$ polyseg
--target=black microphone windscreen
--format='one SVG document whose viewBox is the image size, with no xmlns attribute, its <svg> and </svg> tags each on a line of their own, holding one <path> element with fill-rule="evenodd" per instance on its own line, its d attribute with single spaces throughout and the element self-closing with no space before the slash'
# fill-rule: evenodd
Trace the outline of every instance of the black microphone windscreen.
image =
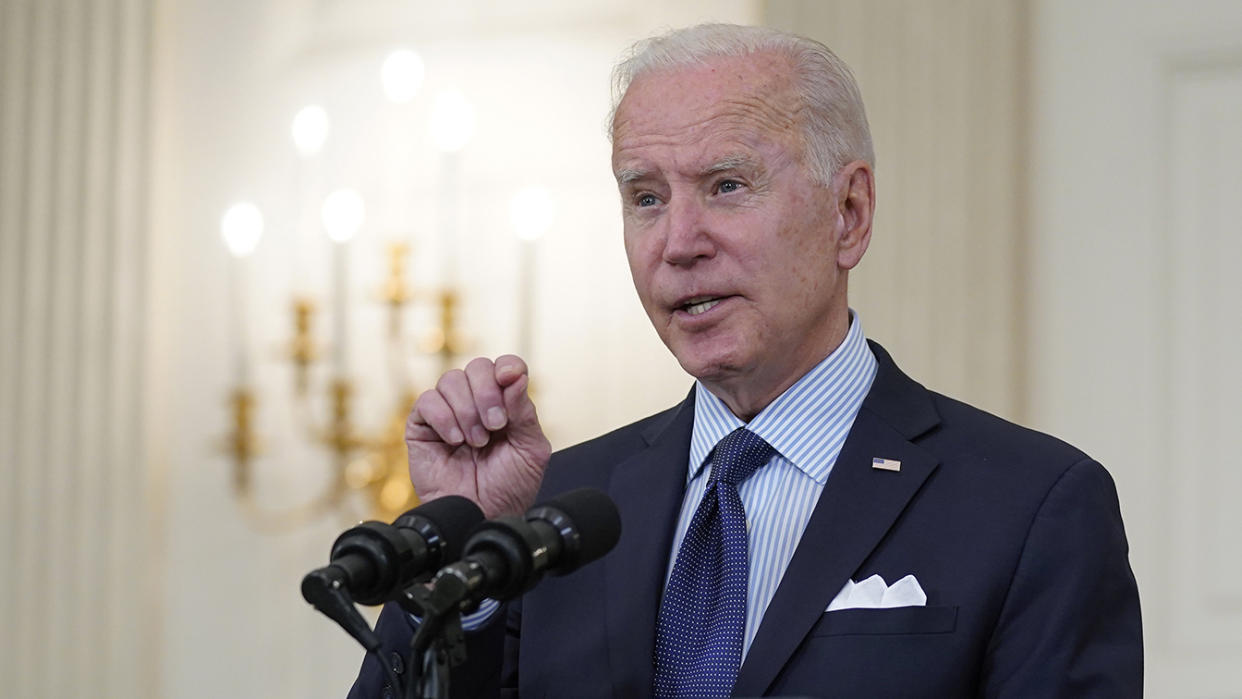
<svg viewBox="0 0 1242 699">
<path fill-rule="evenodd" d="M 442 539 L 443 548 L 440 565 L 458 560 L 462 554 L 462 549 L 469 534 L 474 527 L 484 520 L 484 514 L 474 502 L 464 496 L 450 495 L 429 501 L 407 512 L 393 523 L 397 526 L 409 526 L 420 531 L 424 528 L 418 525 L 417 519 L 422 518 L 433 525 Z"/>
<path fill-rule="evenodd" d="M 560 495 L 542 505 L 560 511 L 571 521 L 579 537 L 579 549 L 571 566 L 575 568 L 600 558 L 614 547 L 619 540 L 621 529 L 621 522 L 618 510 L 612 500 L 602 491 L 592 488 L 581 488 Z"/>
</svg>

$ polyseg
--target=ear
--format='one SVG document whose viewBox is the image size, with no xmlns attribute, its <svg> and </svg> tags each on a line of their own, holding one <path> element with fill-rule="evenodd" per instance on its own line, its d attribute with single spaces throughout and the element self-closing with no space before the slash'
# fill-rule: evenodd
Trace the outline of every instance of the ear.
<svg viewBox="0 0 1242 699">
<path fill-rule="evenodd" d="M 842 167 L 834 177 L 833 188 L 836 197 L 838 233 L 837 265 L 844 270 L 850 270 L 860 262 L 869 245 L 875 204 L 874 176 L 871 166 L 863 160 L 856 160 Z"/>
</svg>

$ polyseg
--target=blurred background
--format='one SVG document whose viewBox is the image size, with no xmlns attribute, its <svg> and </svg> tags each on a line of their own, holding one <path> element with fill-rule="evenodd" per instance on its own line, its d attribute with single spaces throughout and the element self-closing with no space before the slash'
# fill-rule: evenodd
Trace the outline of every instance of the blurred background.
<svg viewBox="0 0 1242 699">
<path fill-rule="evenodd" d="M 424 2 L 420 0 L 0 0 L 0 694 L 9 697 L 335 697 L 346 693 L 362 656 L 352 641 L 299 597 L 301 574 L 325 563 L 334 536 L 356 521 L 412 506 L 399 427 L 410 397 L 471 356 L 521 352 L 531 363 L 538 406 L 555 447 L 567 446 L 679 401 L 691 384 L 651 331 L 629 284 L 605 128 L 611 66 L 631 42 L 663 29 L 709 20 L 777 25 L 823 40 L 853 66 L 863 89 L 878 153 L 878 212 L 871 251 L 850 284 L 865 330 L 925 385 L 1074 443 L 1106 464 L 1117 480 L 1144 607 L 1149 697 L 1242 697 L 1242 473 L 1235 450 L 1242 401 L 1239 195 L 1242 172 L 1242 3 L 1206 0 L 715 0 L 565 0 Z"/>
</svg>

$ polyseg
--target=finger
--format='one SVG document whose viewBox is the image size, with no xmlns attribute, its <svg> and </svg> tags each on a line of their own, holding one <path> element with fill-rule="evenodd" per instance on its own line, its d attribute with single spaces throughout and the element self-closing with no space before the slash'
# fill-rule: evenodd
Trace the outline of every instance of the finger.
<svg viewBox="0 0 1242 699">
<path fill-rule="evenodd" d="M 429 390 L 420 395 L 407 421 L 406 439 L 420 441 L 429 441 L 434 438 L 454 446 L 462 444 L 465 438 L 452 410 L 438 390 Z"/>
<path fill-rule="evenodd" d="M 416 422 L 412 414 L 407 421 L 405 429 L 405 439 L 407 442 L 412 441 L 444 441 L 435 429 L 429 425 L 422 422 Z"/>
<path fill-rule="evenodd" d="M 546 467 L 550 453 L 550 445 L 539 421 L 535 405 L 529 395 L 529 375 L 522 374 L 512 385 L 505 388 L 503 393 L 506 406 L 510 418 L 507 432 L 510 443 L 517 449 L 530 464 L 538 466 L 540 473 Z"/>
<path fill-rule="evenodd" d="M 452 411 L 457 423 L 465 437 L 466 443 L 475 448 L 480 448 L 486 445 L 490 438 L 490 434 L 483 424 L 474 400 L 469 381 L 463 370 L 451 370 L 440 377 L 436 387 L 437 392 L 442 396 Z"/>
<path fill-rule="evenodd" d="M 532 426 L 539 430 L 538 422 L 533 403 L 530 399 L 527 390 L 529 383 L 529 375 L 523 374 L 518 377 L 516 381 L 503 389 L 503 401 L 510 420 L 511 427 L 518 429 L 524 429 Z"/>
<path fill-rule="evenodd" d="M 510 386 L 520 377 L 528 374 L 528 369 L 527 365 L 523 359 L 517 355 L 507 354 L 497 358 L 495 362 L 495 380 L 502 387 L 506 387 Z"/>
<path fill-rule="evenodd" d="M 507 415 L 504 409 L 500 386 L 495 379 L 496 371 L 494 364 L 486 358 L 476 358 L 466 365 L 465 371 L 478 413 L 481 417 L 483 425 L 489 430 L 495 431 L 504 428 L 507 422 Z"/>
</svg>

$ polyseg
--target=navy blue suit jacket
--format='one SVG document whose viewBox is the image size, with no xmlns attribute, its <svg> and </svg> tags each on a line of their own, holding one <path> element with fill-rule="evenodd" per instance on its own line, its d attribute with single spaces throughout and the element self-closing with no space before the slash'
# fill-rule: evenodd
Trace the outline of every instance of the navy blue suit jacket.
<svg viewBox="0 0 1242 699">
<path fill-rule="evenodd" d="M 873 343 L 879 371 L 740 671 L 733 696 L 896 697 L 1139 697 L 1142 692 L 1142 653 L 1139 603 L 1113 481 L 1101 465 L 1062 441 L 1020 427 L 930 391 L 903 375 L 883 349 Z M 541 488 L 544 496 L 583 486 L 600 487 L 616 501 L 624 525 L 620 542 L 609 555 L 569 576 L 547 579 L 508 609 L 507 619 L 471 636 L 470 661 L 454 673 L 456 696 L 589 697 L 649 697 L 657 610 L 685 482 L 694 403 L 692 396 L 679 406 L 554 455 Z M 824 611 L 849 579 L 859 581 L 876 573 L 890 583 L 914 573 L 927 595 L 926 607 Z M 384 658 L 402 666 L 412 629 L 405 614 L 385 608 L 377 628 L 385 642 Z M 350 697 L 382 697 L 384 678 L 376 662 L 367 660 Z M 873 456 L 902 462 L 899 473 L 872 468 Z"/>
</svg>

